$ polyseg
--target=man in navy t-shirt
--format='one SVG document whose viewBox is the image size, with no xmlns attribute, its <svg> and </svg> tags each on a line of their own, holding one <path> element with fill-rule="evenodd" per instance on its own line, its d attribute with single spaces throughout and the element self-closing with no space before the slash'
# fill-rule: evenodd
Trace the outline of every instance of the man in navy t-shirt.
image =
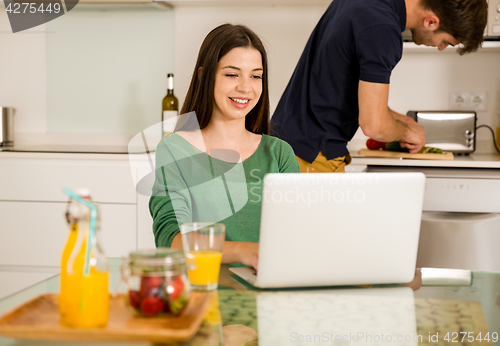
<svg viewBox="0 0 500 346">
<path fill-rule="evenodd" d="M 412 152 L 417 152 L 425 143 L 425 135 L 422 127 L 409 118 L 388 108 L 389 83 L 392 70 L 402 57 L 402 30 L 410 29 L 415 43 L 436 47 L 440 50 L 462 43 L 459 54 L 475 51 L 481 45 L 487 18 L 487 0 L 334 0 L 323 15 L 310 37 L 287 87 L 271 120 L 271 133 L 290 143 L 295 152 L 302 172 L 322 172 L 343 171 L 350 160 L 347 144 L 360 126 L 366 136 L 382 142 L 398 141 Z"/>
</svg>

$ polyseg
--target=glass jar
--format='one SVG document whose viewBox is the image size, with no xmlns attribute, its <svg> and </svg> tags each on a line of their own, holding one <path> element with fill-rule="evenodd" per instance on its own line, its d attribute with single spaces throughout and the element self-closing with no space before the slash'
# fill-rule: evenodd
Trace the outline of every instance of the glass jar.
<svg viewBox="0 0 500 346">
<path fill-rule="evenodd" d="M 167 248 L 160 248 L 158 249 L 132 252 L 124 262 L 122 269 L 122 279 L 127 283 L 128 289 L 127 299 L 130 306 L 143 315 L 149 317 L 156 316 L 162 313 L 170 313 L 176 315 L 180 314 L 186 306 L 190 297 L 191 288 L 186 273 L 186 263 L 183 251 Z"/>
</svg>

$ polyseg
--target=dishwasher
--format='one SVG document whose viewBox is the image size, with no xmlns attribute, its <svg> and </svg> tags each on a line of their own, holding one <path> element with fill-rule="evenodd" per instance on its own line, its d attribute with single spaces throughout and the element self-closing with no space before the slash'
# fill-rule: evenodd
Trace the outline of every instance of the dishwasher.
<svg viewBox="0 0 500 346">
<path fill-rule="evenodd" d="M 426 176 L 426 182 L 417 263 L 417 267 L 428 267 L 451 268 L 491 271 L 500 271 L 500 170 L 484 168 L 454 168 L 376 166 L 370 166 L 366 168 L 366 172 L 423 172 Z"/>
</svg>

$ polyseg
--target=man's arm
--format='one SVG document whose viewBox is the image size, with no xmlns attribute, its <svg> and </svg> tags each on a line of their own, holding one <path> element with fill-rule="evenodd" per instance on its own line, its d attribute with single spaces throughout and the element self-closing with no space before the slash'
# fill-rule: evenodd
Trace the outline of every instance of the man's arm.
<svg viewBox="0 0 500 346">
<path fill-rule="evenodd" d="M 411 117 L 401 114 L 392 110 L 393 109 L 387 108 L 389 109 L 389 113 L 396 119 L 401 121 L 405 123 L 417 123 Z"/>
<path fill-rule="evenodd" d="M 412 153 L 418 152 L 425 143 L 425 135 L 422 127 L 415 122 L 410 120 L 406 117 L 389 109 L 387 105 L 388 104 L 389 86 L 388 84 L 373 83 L 360 81 L 358 90 L 359 108 L 359 124 L 362 130 L 365 135 L 378 141 L 384 142 L 399 141 L 402 146 L 408 148 Z"/>
</svg>

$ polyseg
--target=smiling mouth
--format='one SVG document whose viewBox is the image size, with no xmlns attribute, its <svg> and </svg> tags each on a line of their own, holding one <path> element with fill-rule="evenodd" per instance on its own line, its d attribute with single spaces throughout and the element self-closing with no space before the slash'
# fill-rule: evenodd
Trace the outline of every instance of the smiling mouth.
<svg viewBox="0 0 500 346">
<path fill-rule="evenodd" d="M 230 97 L 228 98 L 234 102 L 242 104 L 247 104 L 249 101 L 249 99 L 245 99 L 233 98 Z"/>
</svg>

